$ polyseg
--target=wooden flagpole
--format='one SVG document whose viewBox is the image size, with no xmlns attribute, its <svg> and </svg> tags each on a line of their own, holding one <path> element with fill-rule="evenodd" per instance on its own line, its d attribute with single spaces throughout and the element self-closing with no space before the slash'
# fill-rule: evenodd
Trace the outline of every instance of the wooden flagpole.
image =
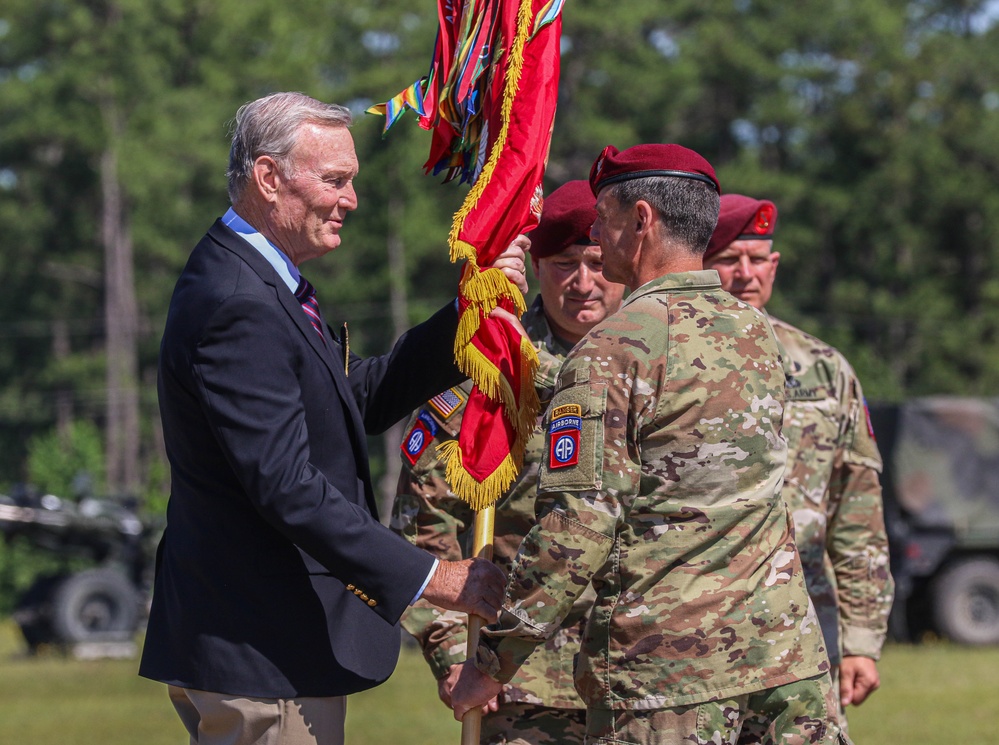
<svg viewBox="0 0 999 745">
<path fill-rule="evenodd" d="M 473 555 L 491 561 L 493 557 L 493 541 L 495 517 L 495 503 L 475 512 Z M 461 745 L 479 745 L 482 713 L 480 706 L 466 712 L 462 719 Z M 479 639 L 479 633 L 485 620 L 478 616 L 468 615 L 466 655 L 467 659 L 474 659 Z"/>
</svg>

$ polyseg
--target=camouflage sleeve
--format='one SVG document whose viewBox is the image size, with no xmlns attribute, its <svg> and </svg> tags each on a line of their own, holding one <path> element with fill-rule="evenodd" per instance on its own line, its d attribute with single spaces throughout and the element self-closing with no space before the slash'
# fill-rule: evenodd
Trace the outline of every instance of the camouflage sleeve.
<svg viewBox="0 0 999 745">
<path fill-rule="evenodd" d="M 864 656 L 878 659 L 887 634 L 887 625 L 893 597 L 894 585 L 889 566 L 888 542 L 885 528 L 880 480 L 881 459 L 874 438 L 859 382 L 852 375 L 848 387 L 846 424 L 831 479 L 827 537 L 827 550 L 836 579 L 843 654 Z"/>
<path fill-rule="evenodd" d="M 444 560 L 463 559 L 463 539 L 475 518 L 468 505 L 452 494 L 444 478 L 444 467 L 435 454 L 435 445 L 449 435 L 442 428 L 414 465 L 404 457 L 392 517 L 392 527 L 409 541 Z M 402 627 L 418 641 L 435 678 L 439 679 L 447 676 L 449 668 L 465 659 L 467 638 L 465 614 L 443 610 L 422 599 L 405 611 L 401 621 Z M 405 432 L 411 432 L 412 421 Z"/>
<path fill-rule="evenodd" d="M 584 494 L 559 493 L 550 496 L 553 508 L 538 518 L 538 523 L 525 538 L 516 559 L 499 621 L 496 625 L 484 629 L 476 655 L 476 665 L 483 672 L 500 682 L 508 682 L 537 646 L 557 630 L 576 600 L 587 588 L 594 571 L 605 563 L 614 545 L 612 525 L 609 535 L 579 522 L 578 510 L 568 510 L 565 505 L 593 501 Z"/>
<path fill-rule="evenodd" d="M 538 522 L 525 538 L 515 559 L 499 623 L 484 630 L 476 655 L 477 668 L 499 682 L 507 682 L 537 646 L 555 632 L 579 595 L 585 591 L 593 575 L 604 566 L 616 546 L 615 538 L 622 511 L 620 501 L 622 493 L 636 490 L 640 464 L 623 467 L 618 458 L 638 451 L 621 445 L 621 423 L 634 420 L 620 415 L 622 405 L 627 410 L 628 394 L 623 386 L 612 386 L 602 379 L 590 380 L 587 369 L 569 363 L 563 368 L 556 393 L 546 416 L 546 440 L 539 477 Z M 622 397 L 621 401 L 608 404 L 608 395 Z M 563 448 L 568 439 L 576 445 Z"/>
</svg>

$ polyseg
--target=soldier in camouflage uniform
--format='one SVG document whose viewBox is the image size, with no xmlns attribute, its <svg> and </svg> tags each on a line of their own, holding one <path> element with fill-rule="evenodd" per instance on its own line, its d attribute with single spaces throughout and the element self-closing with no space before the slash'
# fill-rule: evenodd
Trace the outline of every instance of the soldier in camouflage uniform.
<svg viewBox="0 0 999 745">
<path fill-rule="evenodd" d="M 833 347 L 781 320 L 769 318 L 791 367 L 787 382 L 783 431 L 789 445 L 788 464 L 783 493 L 794 518 L 796 537 L 808 587 L 828 647 L 842 706 L 861 703 L 880 684 L 876 663 L 886 636 L 893 591 L 879 477 L 882 463 L 870 424 L 860 383 L 846 359 Z M 717 269 L 724 289 L 762 311 L 770 298 L 780 254 L 771 250 L 778 211 L 772 202 L 728 193 L 721 198 L 720 219 L 705 254 L 705 267 Z"/>
<path fill-rule="evenodd" d="M 589 329 L 619 308 L 625 287 L 603 279 L 601 251 L 589 238 L 589 229 L 595 218 L 594 197 L 586 180 L 567 183 L 546 197 L 539 226 L 530 236 L 532 265 L 540 283 L 540 294 L 521 320 L 541 359 L 536 384 L 543 405 L 550 399 L 557 374 L 569 350 Z M 403 466 L 393 516 L 393 528 L 416 544 L 443 559 L 471 556 L 475 513 L 450 491 L 435 446 L 458 436 L 471 382 L 429 401 L 411 420 L 401 447 Z M 582 745 L 585 726 L 585 706 L 573 686 L 573 660 L 578 650 L 585 615 L 594 597 L 591 588 L 582 593 L 560 627 L 501 690 L 497 710 L 486 713 L 481 724 L 481 743 L 531 745 Z M 540 427 L 528 442 L 523 469 L 510 491 L 496 505 L 493 560 L 508 574 L 521 541 L 534 524 L 538 469 L 545 440 Z M 423 601 L 408 609 L 401 623 L 419 642 L 436 679 L 446 679 L 452 665 L 465 660 L 466 642 L 465 615 L 442 610 Z"/>
<path fill-rule="evenodd" d="M 591 583 L 596 593 L 576 667 L 576 686 L 587 706 L 587 743 L 699 744 L 848 742 L 838 727 L 826 653 L 809 601 L 787 509 L 780 495 L 786 449 L 781 433 L 785 375 L 775 339 L 765 315 L 721 290 L 716 272 L 702 270 L 701 257 L 718 215 L 718 183 L 709 164 L 696 153 L 675 145 L 641 145 L 622 152 L 607 147 L 590 174 L 599 213 L 591 233 L 603 250 L 605 276 L 636 288 L 618 313 L 598 325 L 572 350 L 561 371 L 545 418 L 546 440 L 538 486 L 538 522 L 520 546 L 499 622 L 483 630 L 476 657 L 449 675 L 456 717 L 483 703 L 556 628 L 582 590 Z"/>
</svg>

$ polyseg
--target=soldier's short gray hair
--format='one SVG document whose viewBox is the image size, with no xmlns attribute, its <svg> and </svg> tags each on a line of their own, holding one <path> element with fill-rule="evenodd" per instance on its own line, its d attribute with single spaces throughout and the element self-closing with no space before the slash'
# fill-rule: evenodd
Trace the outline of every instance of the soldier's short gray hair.
<svg viewBox="0 0 999 745">
<path fill-rule="evenodd" d="M 714 231 L 719 216 L 720 198 L 713 186 L 693 179 L 673 177 L 649 177 L 628 180 L 612 185 L 610 195 L 623 205 L 631 206 L 640 200 L 646 201 L 659 213 L 669 238 L 685 246 L 696 255 L 703 254 Z"/>
<path fill-rule="evenodd" d="M 240 107 L 233 122 L 231 147 L 227 172 L 229 198 L 234 205 L 251 179 L 254 163 L 262 155 L 270 156 L 282 167 L 287 167 L 287 159 L 297 140 L 302 124 L 313 123 L 328 126 L 350 127 L 352 120 L 349 109 L 336 104 L 325 103 L 298 92 L 278 92 L 247 103 Z"/>
</svg>

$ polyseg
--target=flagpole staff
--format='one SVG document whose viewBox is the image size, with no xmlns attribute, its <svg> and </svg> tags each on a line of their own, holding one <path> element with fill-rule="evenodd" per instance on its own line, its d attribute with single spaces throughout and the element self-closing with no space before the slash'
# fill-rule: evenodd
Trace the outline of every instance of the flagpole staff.
<svg viewBox="0 0 999 745">
<path fill-rule="evenodd" d="M 476 511 L 474 529 L 473 556 L 491 560 L 493 556 L 493 541 L 495 517 L 495 502 L 487 507 Z M 480 739 L 482 712 L 480 706 L 466 712 L 462 719 L 461 745 L 479 745 Z M 485 619 L 475 615 L 469 615 L 467 625 L 467 639 L 466 656 L 469 660 L 474 658 L 478 644 L 480 630 L 485 623 Z"/>
<path fill-rule="evenodd" d="M 543 181 L 557 102 L 560 54 L 561 13 L 565 0 L 437 0 L 440 23 L 430 73 L 392 98 L 367 110 L 386 117 L 385 131 L 409 108 L 419 115 L 422 128 L 433 131 L 430 156 L 424 170 L 472 185 L 455 217 L 448 238 L 452 263 L 467 262 L 459 287 L 459 321 L 455 341 L 455 359 L 459 368 L 473 380 L 459 436 L 442 444 L 437 451 L 446 466 L 446 478 L 453 491 L 475 511 L 474 556 L 491 559 L 496 502 L 516 478 L 540 407 L 533 380 L 539 361 L 534 347 L 488 314 L 499 304 L 519 317 L 526 309 L 523 296 L 495 269 L 484 269 L 520 235 L 537 226 L 543 200 Z M 462 717 L 462 745 L 478 745 L 482 713 L 479 707 Z M 484 619 L 469 615 L 467 656 L 474 659 Z"/>
</svg>

